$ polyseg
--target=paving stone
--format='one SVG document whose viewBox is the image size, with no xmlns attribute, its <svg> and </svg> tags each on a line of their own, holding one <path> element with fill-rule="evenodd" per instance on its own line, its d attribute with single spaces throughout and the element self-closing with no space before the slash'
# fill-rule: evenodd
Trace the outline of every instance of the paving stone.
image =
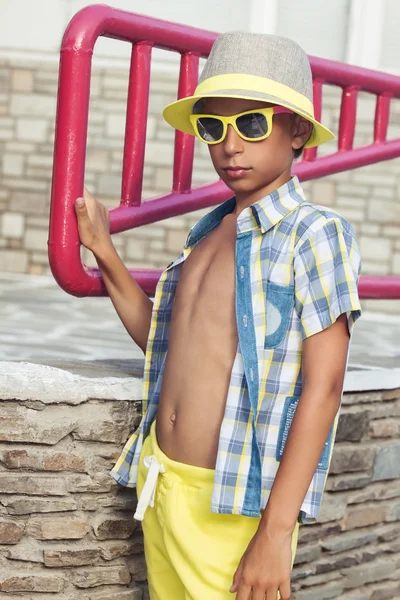
<svg viewBox="0 0 400 600">
<path fill-rule="evenodd" d="M 356 471 L 364 471 L 369 469 L 373 466 L 376 453 L 376 449 L 370 446 L 354 445 L 342 445 L 334 447 L 330 471 L 333 474 Z"/>
<path fill-rule="evenodd" d="M 22 538 L 24 534 L 25 528 L 25 524 L 20 522 L 7 521 L 0 519 L 0 544 L 7 544 L 5 545 L 13 544 L 17 544 Z"/>
<path fill-rule="evenodd" d="M 400 442 L 399 442 L 381 448 L 376 456 L 373 474 L 373 481 L 375 481 L 400 478 Z"/>
<path fill-rule="evenodd" d="M 0 590 L 3 592 L 43 592 L 54 593 L 61 592 L 64 586 L 64 581 L 60 578 L 55 576 L 39 575 L 25 574 L 27 575 L 11 576 L 0 576 Z"/>
<path fill-rule="evenodd" d="M 304 563 L 309 563 L 317 559 L 321 556 L 321 552 L 322 552 L 320 544 L 312 545 L 307 544 L 299 546 L 297 550 L 294 564 L 297 565 Z"/>
<path fill-rule="evenodd" d="M 100 592 L 92 592 L 85 596 L 85 600 L 144 600 L 143 594 L 144 590 L 141 588 L 135 587 L 128 590 L 121 591 L 121 590 L 116 591 Z"/>
<path fill-rule="evenodd" d="M 363 503 L 375 500 L 382 500 L 396 498 L 400 496 L 400 487 L 397 480 L 393 480 L 395 481 L 389 482 L 371 484 L 363 490 L 352 491 L 348 496 L 348 503 L 351 504 Z"/>
<path fill-rule="evenodd" d="M 19 474 L 10 474 L 2 472 L 0 474 L 0 491 L 4 494 L 20 494 L 46 496 L 64 496 L 66 493 L 66 486 L 64 478 L 60 477 L 51 477 L 36 475 L 27 475 L 23 477 Z"/>
<path fill-rule="evenodd" d="M 35 540 L 24 538 L 22 541 L 8 549 L 7 556 L 7 560 L 31 563 L 44 564 L 43 550 L 41 546 Z"/>
<path fill-rule="evenodd" d="M 349 508 L 346 516 L 344 528 L 348 530 L 360 527 L 365 527 L 379 523 L 385 520 L 388 514 L 389 508 L 386 504 L 379 503 L 375 504 L 356 505 L 354 508 Z"/>
<path fill-rule="evenodd" d="M 360 474 L 353 473 L 355 474 L 343 474 L 335 476 L 331 476 L 327 481 L 326 487 L 326 491 L 342 491 L 349 490 L 362 489 L 366 487 L 370 482 L 372 476 L 364 473 Z"/>
<path fill-rule="evenodd" d="M 124 585 L 128 585 L 132 579 L 129 571 L 125 566 L 119 565 L 121 566 L 96 567 L 89 570 L 81 569 L 76 569 L 72 574 L 71 572 L 73 582 L 75 586 L 82 589 L 95 587 L 103 585 L 111 585 L 115 584 Z"/>
<path fill-rule="evenodd" d="M 83 539 L 89 532 L 89 526 L 88 522 L 84 520 L 72 519 L 46 519 L 40 520 L 37 518 L 31 520 L 29 524 L 29 532 L 35 539 L 44 540 L 64 540 Z"/>
<path fill-rule="evenodd" d="M 24 158 L 22 155 L 12 154 L 7 153 L 3 157 L 3 163 L 2 167 L 3 173 L 7 176 L 22 176 L 24 172 Z M 24 217 L 24 215 L 19 215 L 20 217 Z"/>
<path fill-rule="evenodd" d="M 142 555 L 136 557 L 132 563 L 131 567 L 132 577 L 135 582 L 141 583 L 146 581 L 147 577 L 147 570 L 146 566 L 145 557 Z"/>
<path fill-rule="evenodd" d="M 65 512 L 70 511 L 77 510 L 78 504 L 74 498 L 70 497 L 64 499 L 55 497 L 49 498 L 40 498 L 12 496 L 8 498 L 5 496 L 0 496 L 0 504 L 4 506 L 9 514 L 14 515 L 27 515 L 37 513 Z"/>
<path fill-rule="evenodd" d="M 342 413 L 340 416 L 335 441 L 338 442 L 351 442 L 360 441 L 368 431 L 369 421 L 369 415 L 368 411 L 360 411 L 356 412 Z"/>
<path fill-rule="evenodd" d="M 17 449 L 13 448 L 12 450 L 4 450 L 2 457 L 3 463 L 10 469 L 25 469 L 49 471 L 75 471 L 82 472 L 86 471 L 85 461 L 85 457 L 71 454 L 44 449 L 40 451 L 36 451 L 31 448 L 27 449 L 25 448 Z"/>
<path fill-rule="evenodd" d="M 11 85 L 13 90 L 20 92 L 30 92 L 33 90 L 34 72 L 33 70 L 23 69 L 13 69 L 11 76 Z"/>
<path fill-rule="evenodd" d="M 334 581 L 327 584 L 321 586 L 317 586 L 300 591 L 295 593 L 295 600 L 328 600 L 331 598 L 335 598 L 340 597 L 342 592 L 344 588 L 342 583 L 338 581 Z"/>
<path fill-rule="evenodd" d="M 345 516 L 347 508 L 347 496 L 342 494 L 334 493 L 336 494 L 329 493 L 325 493 L 322 501 L 321 510 L 318 519 L 319 523 L 326 523 L 330 521 L 340 520 Z"/>
<path fill-rule="evenodd" d="M 0 249 L 0 271 L 7 272 L 17 272 L 22 273 L 26 272 L 28 264 L 28 253 L 24 250 L 15 250 L 5 249 L 7 250 Z"/>
<path fill-rule="evenodd" d="M 128 556 L 132 554 L 136 554 L 140 553 L 143 549 L 143 540 L 142 536 L 135 536 L 128 542 L 113 540 L 115 541 L 105 542 L 99 546 L 102 558 L 107 561 L 113 560 L 122 556 Z"/>
<path fill-rule="evenodd" d="M 383 579 L 389 579 L 393 573 L 394 567 L 393 561 L 387 560 L 379 560 L 375 562 L 362 565 L 355 566 L 343 572 L 345 579 L 345 587 L 346 589 L 358 587 L 370 583 L 376 582 Z"/>
<path fill-rule="evenodd" d="M 122 539 L 129 538 L 137 527 L 137 522 L 130 517 L 119 517 L 115 515 L 105 516 L 101 515 L 92 520 L 91 525 L 96 538 L 100 540 L 115 539 Z"/>
<path fill-rule="evenodd" d="M 98 562 L 101 556 L 100 549 L 96 548 L 75 549 L 73 548 L 67 547 L 62 550 L 45 550 L 43 554 L 44 556 L 44 563 L 46 567 L 67 567 L 76 566 L 93 565 Z"/>
<path fill-rule="evenodd" d="M 23 237 L 24 231 L 25 218 L 24 215 L 12 213 L 3 213 L 1 220 L 1 227 L 2 235 L 5 237 L 19 239 Z"/>
<path fill-rule="evenodd" d="M 358 531 L 345 533 L 343 532 L 338 536 L 330 538 L 324 538 L 321 543 L 321 548 L 331 554 L 341 552 L 362 546 L 364 546 L 377 540 L 377 534 L 369 530 L 362 531 Z"/>
</svg>

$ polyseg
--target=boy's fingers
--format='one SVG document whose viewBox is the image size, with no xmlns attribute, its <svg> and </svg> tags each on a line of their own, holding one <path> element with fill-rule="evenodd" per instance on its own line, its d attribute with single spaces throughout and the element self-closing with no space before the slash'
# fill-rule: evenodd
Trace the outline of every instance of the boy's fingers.
<svg viewBox="0 0 400 600">
<path fill-rule="evenodd" d="M 233 582 L 231 587 L 229 591 L 232 593 L 236 592 L 239 586 L 241 577 L 242 569 L 242 560 L 238 568 L 235 573 L 233 578 Z"/>
<path fill-rule="evenodd" d="M 88 216 L 87 213 L 87 209 L 85 201 L 83 198 L 78 198 L 75 203 L 75 209 L 76 213 L 79 218 L 84 218 Z"/>
<path fill-rule="evenodd" d="M 85 202 L 84 198 L 81 197 L 76 200 L 75 205 L 78 208 L 84 208 L 85 206 Z"/>
<path fill-rule="evenodd" d="M 244 585 L 240 585 L 236 598 L 236 600 L 250 600 L 252 591 L 251 586 L 242 584 Z"/>
<path fill-rule="evenodd" d="M 88 191 L 86 187 L 84 187 L 84 189 L 83 196 L 86 201 L 88 198 L 92 198 L 92 196 L 89 191 Z"/>
<path fill-rule="evenodd" d="M 265 596 L 265 600 L 276 600 L 278 597 L 278 591 L 280 591 L 276 588 L 275 588 L 271 590 L 268 590 Z M 287 597 L 284 598 L 286 599 L 287 598 L 290 600 L 290 595 Z M 282 595 L 281 598 L 282 599 L 283 599 Z"/>
<path fill-rule="evenodd" d="M 260 588 L 259 589 L 255 589 L 253 586 L 251 599 L 254 600 L 268 600 L 268 596 L 265 595 L 265 590 Z M 277 593 L 274 598 L 271 596 L 272 599 L 275 600 L 277 599 Z"/>
<path fill-rule="evenodd" d="M 280 592 L 281 600 L 290 600 L 291 596 L 291 588 L 290 581 L 286 581 L 285 583 L 281 584 L 279 591 Z"/>
</svg>

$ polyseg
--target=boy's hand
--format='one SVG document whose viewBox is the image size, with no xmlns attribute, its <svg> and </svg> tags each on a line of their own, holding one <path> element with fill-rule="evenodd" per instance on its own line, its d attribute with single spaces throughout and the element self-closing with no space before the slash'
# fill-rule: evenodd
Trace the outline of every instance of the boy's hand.
<svg viewBox="0 0 400 600">
<path fill-rule="evenodd" d="M 96 255 L 101 249 L 111 244 L 109 211 L 84 188 L 84 198 L 78 198 L 75 204 L 75 208 L 78 221 L 78 228 L 80 240 L 82 244 Z"/>
<path fill-rule="evenodd" d="M 270 538 L 266 532 L 258 530 L 249 545 L 241 560 L 234 577 L 230 592 L 237 592 L 236 600 L 277 600 L 279 590 L 282 600 L 290 600 L 291 595 L 290 586 L 290 578 L 292 558 L 291 544 L 292 540 L 290 535 L 282 533 Z"/>
</svg>

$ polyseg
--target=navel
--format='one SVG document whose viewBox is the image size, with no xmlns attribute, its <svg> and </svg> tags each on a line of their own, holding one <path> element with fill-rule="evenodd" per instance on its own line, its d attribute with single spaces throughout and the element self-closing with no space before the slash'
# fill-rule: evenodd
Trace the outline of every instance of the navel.
<svg viewBox="0 0 400 600">
<path fill-rule="evenodd" d="M 172 413 L 170 417 L 170 421 L 173 426 L 175 426 L 176 422 L 176 413 L 174 413 L 176 412 Z"/>
</svg>

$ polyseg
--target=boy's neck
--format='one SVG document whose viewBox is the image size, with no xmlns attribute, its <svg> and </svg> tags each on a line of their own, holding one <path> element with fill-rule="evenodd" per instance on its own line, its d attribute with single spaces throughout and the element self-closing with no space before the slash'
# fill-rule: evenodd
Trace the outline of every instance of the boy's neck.
<svg viewBox="0 0 400 600">
<path fill-rule="evenodd" d="M 261 188 L 251 192 L 237 193 L 235 194 L 236 204 L 233 214 L 237 216 L 246 208 L 272 193 L 288 182 L 292 177 L 290 170 L 281 174 L 278 178 Z"/>
</svg>

